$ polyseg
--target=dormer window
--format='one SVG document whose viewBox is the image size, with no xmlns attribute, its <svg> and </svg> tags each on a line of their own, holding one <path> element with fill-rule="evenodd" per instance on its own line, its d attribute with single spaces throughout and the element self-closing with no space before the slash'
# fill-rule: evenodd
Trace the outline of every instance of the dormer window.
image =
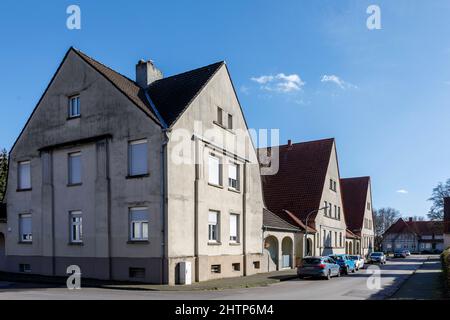
<svg viewBox="0 0 450 320">
<path fill-rule="evenodd" d="M 69 98 L 69 118 L 75 118 L 80 116 L 80 97 L 81 96 L 77 95 Z"/>
</svg>

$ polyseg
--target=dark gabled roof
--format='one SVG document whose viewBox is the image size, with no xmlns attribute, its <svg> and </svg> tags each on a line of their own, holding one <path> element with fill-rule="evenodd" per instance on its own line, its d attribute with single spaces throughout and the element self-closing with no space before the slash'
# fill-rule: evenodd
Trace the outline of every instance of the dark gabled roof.
<svg viewBox="0 0 450 320">
<path fill-rule="evenodd" d="M 355 239 L 359 239 L 360 237 L 348 229 L 346 229 L 346 238 Z"/>
<path fill-rule="evenodd" d="M 165 124 L 169 127 L 175 122 L 205 86 L 213 76 L 224 63 L 223 61 L 219 62 L 193 70 L 157 80 L 150 85 L 147 92 L 156 109 L 156 113 L 148 100 L 146 94 L 146 90 L 142 89 L 136 82 L 117 72 L 90 57 L 78 50 L 72 48 L 79 56 L 108 80 L 142 110 L 161 126 Z M 160 122 L 157 112 L 162 118 L 164 124 Z"/>
<path fill-rule="evenodd" d="M 287 222 L 275 214 L 264 208 L 263 211 L 263 224 L 264 228 L 291 231 L 297 232 L 301 229 Z"/>
<path fill-rule="evenodd" d="M 421 236 L 437 234 L 443 234 L 444 225 L 443 221 L 406 221 L 400 218 L 384 233 L 387 234 L 391 234 L 412 233 L 418 235 L 416 236 Z"/>
<path fill-rule="evenodd" d="M 155 121 L 157 124 L 162 125 L 158 119 L 157 115 L 153 112 L 152 108 L 148 102 L 145 95 L 145 91 L 138 86 L 137 83 L 123 75 L 113 70 L 99 62 L 93 59 L 77 49 L 70 48 L 87 63 L 106 78 L 109 81 L 120 91 L 127 97 L 137 106 Z"/>
<path fill-rule="evenodd" d="M 213 76 L 224 63 L 223 61 L 190 71 L 158 80 L 154 82 L 149 86 L 148 91 L 150 97 L 156 108 L 169 128 L 180 116 L 195 98 Z"/>
<path fill-rule="evenodd" d="M 299 224 L 284 210 L 287 210 L 300 220 L 305 222 L 307 213 L 319 209 L 327 171 L 334 142 L 334 139 L 326 139 L 324 140 L 314 141 L 282 146 L 279 147 L 279 169 L 277 174 L 262 176 L 263 189 L 265 204 L 270 211 L 278 215 L 290 223 L 295 225 Z M 317 214 L 311 214 L 309 226 L 315 227 L 314 219 Z M 277 149 L 272 149 L 274 154 Z"/>
<path fill-rule="evenodd" d="M 370 177 L 361 177 L 359 178 L 351 178 L 341 179 L 340 182 L 341 191 L 343 203 L 343 207 L 345 212 L 345 217 L 347 228 L 353 232 L 358 232 L 363 228 L 365 209 L 366 211 L 366 204 L 367 194 L 370 182 Z"/>
</svg>

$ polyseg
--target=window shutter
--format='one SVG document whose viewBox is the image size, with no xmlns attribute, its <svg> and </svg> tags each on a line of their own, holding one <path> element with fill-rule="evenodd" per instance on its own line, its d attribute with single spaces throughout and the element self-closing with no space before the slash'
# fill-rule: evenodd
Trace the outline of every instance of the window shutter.
<svg viewBox="0 0 450 320">
<path fill-rule="evenodd" d="M 230 237 L 234 237 L 237 238 L 237 234 L 238 216 L 233 214 L 231 215 L 230 216 Z"/>
<path fill-rule="evenodd" d="M 208 220 L 209 224 L 211 224 L 216 225 L 217 223 L 217 213 L 215 212 L 209 212 L 209 216 Z"/>
<path fill-rule="evenodd" d="M 31 188 L 31 176 L 30 163 L 28 160 L 27 162 L 23 162 L 19 163 L 19 189 L 27 189 Z"/>
<path fill-rule="evenodd" d="M 140 141 L 130 142 L 130 170 L 129 174 L 132 176 L 147 174 L 148 172 L 148 163 L 147 140 L 142 140 Z"/>
<path fill-rule="evenodd" d="M 219 159 L 215 157 L 211 156 L 209 158 L 209 162 L 208 166 L 209 170 L 209 183 L 213 184 L 218 185 L 220 184 L 219 165 Z"/>
</svg>

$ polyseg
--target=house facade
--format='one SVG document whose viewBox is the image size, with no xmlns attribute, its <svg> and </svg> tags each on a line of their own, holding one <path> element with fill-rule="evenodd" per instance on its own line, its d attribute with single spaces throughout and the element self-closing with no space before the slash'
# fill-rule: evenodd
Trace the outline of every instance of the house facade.
<svg viewBox="0 0 450 320">
<path fill-rule="evenodd" d="M 353 241 L 347 244 L 347 253 L 352 254 L 358 254 L 367 257 L 374 249 L 374 238 L 375 234 L 374 229 L 374 223 L 372 203 L 371 181 L 370 177 L 357 177 L 355 178 L 349 178 L 341 179 L 341 189 L 343 196 L 343 206 L 345 210 L 345 215 L 347 227 Z"/>
<path fill-rule="evenodd" d="M 180 264 L 190 266 L 193 281 L 254 274 L 262 270 L 263 256 L 262 243 L 263 203 L 259 163 L 226 64 L 221 62 L 166 78 L 151 62 L 141 61 L 136 65 L 136 80 L 129 79 L 71 47 L 10 152 L 9 174 L 5 201 L 7 205 L 7 226 L 0 230 L 0 249 L 3 234 L 5 245 L 4 271 L 64 276 L 69 265 L 79 265 L 85 278 L 176 284 L 179 280 Z"/>
<path fill-rule="evenodd" d="M 407 250 L 413 253 L 438 253 L 443 251 L 444 247 L 444 223 L 441 221 L 415 221 L 411 218 L 406 221 L 400 217 L 383 235 L 382 245 L 382 249 L 387 252 L 394 252 L 398 250 Z"/>
<path fill-rule="evenodd" d="M 346 233 L 345 213 L 342 204 L 340 178 L 336 148 L 334 139 L 323 140 L 292 144 L 289 140 L 288 144 L 274 148 L 270 151 L 272 155 L 278 154 L 279 164 L 279 171 L 274 175 L 262 176 L 265 205 L 270 211 L 290 224 L 300 229 L 301 232 L 294 243 L 295 251 L 295 261 L 299 261 L 303 256 L 322 255 L 345 253 Z M 265 150 L 260 150 L 263 158 Z"/>
</svg>

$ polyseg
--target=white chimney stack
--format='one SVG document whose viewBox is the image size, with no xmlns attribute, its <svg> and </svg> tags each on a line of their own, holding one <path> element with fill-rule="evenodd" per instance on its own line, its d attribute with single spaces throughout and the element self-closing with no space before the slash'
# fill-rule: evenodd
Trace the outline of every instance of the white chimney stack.
<svg viewBox="0 0 450 320">
<path fill-rule="evenodd" d="M 136 81 L 138 85 L 142 88 L 146 89 L 153 82 L 163 78 L 163 75 L 161 71 L 154 66 L 153 61 L 148 61 L 140 60 L 136 66 Z"/>
</svg>

